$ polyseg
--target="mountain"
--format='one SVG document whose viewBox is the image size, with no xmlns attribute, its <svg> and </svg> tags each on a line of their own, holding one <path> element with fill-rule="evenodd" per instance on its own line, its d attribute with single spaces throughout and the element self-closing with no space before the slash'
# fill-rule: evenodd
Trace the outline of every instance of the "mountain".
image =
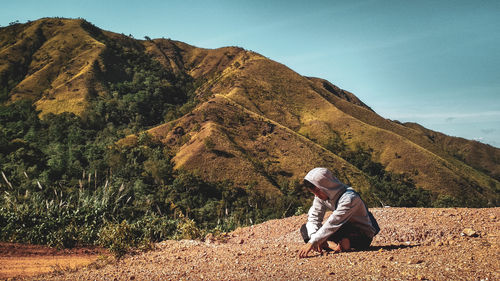
<svg viewBox="0 0 500 281">
<path fill-rule="evenodd" d="M 116 143 L 121 148 L 138 146 L 144 133 L 161 144 L 169 151 L 176 169 L 192 170 L 209 182 L 229 180 L 238 186 L 247 186 L 273 196 L 279 195 L 302 178 L 309 169 L 318 166 L 328 167 L 342 180 L 356 188 L 373 204 L 390 204 L 411 193 L 428 194 L 426 198 L 437 205 L 498 206 L 500 201 L 500 149 L 474 141 L 448 136 L 412 123 L 404 124 L 381 117 L 352 93 L 341 89 L 324 79 L 302 76 L 285 66 L 254 52 L 236 47 L 204 49 L 169 39 L 155 39 L 137 40 L 129 36 L 102 30 L 82 19 L 45 18 L 24 24 L 17 24 L 0 28 L 0 101 L 8 105 L 20 100 L 31 100 L 42 118 L 51 114 L 72 113 L 88 121 L 99 115 L 107 124 L 139 124 L 132 129 L 122 131 L 126 136 Z"/>
</svg>

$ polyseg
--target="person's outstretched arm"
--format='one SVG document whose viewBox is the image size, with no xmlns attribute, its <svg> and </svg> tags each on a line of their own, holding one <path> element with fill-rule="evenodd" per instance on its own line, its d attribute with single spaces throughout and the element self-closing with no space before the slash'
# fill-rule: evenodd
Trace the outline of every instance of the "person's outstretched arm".
<svg viewBox="0 0 500 281">
<path fill-rule="evenodd" d="M 308 220 L 306 224 L 306 227 L 309 237 L 316 232 L 321 228 L 324 217 L 327 208 L 323 205 L 322 200 L 315 196 L 313 203 L 311 207 L 308 212 Z M 307 242 L 299 251 L 299 257 L 306 257 L 311 250 L 314 250 L 321 253 L 322 252 L 321 247 L 319 243 L 311 243 Z"/>
<path fill-rule="evenodd" d="M 306 225 L 307 230 L 309 237 L 316 232 L 322 227 L 322 223 L 326 211 L 326 207 L 323 205 L 322 200 L 315 196 L 311 207 L 308 212 L 308 219 Z"/>
</svg>

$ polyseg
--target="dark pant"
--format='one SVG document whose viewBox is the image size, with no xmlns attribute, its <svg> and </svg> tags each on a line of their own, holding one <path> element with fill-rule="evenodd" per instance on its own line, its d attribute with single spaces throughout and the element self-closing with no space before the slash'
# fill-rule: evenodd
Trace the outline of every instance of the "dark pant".
<svg viewBox="0 0 500 281">
<path fill-rule="evenodd" d="M 360 229 L 356 227 L 352 224 L 348 222 L 341 226 L 335 233 L 330 236 L 327 240 L 332 241 L 338 243 L 344 238 L 348 238 L 350 241 L 351 247 L 358 250 L 367 249 L 370 245 L 372 241 L 372 238 L 367 237 Z M 300 229 L 300 234 L 301 232 L 302 237 L 306 243 L 310 240 L 310 236 L 307 231 L 306 224 L 303 224 Z"/>
</svg>

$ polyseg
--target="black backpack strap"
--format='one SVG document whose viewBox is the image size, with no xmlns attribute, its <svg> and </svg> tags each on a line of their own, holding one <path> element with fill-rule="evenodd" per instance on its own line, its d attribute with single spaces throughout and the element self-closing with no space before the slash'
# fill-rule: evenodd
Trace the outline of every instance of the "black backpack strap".
<svg viewBox="0 0 500 281">
<path fill-rule="evenodd" d="M 349 191 L 347 188 L 343 191 L 342 191 L 335 204 L 335 210 L 337 209 L 338 203 L 338 202 L 343 195 L 348 191 Z M 353 191 L 355 190 L 350 190 Z"/>
<path fill-rule="evenodd" d="M 373 235 L 377 235 L 380 231 L 380 225 L 379 227 L 378 223 L 372 213 L 367 209 L 367 212 L 370 219 L 371 223 L 375 230 L 375 234 Z"/>
<path fill-rule="evenodd" d="M 368 209 L 368 208 L 362 199 L 359 193 L 352 189 L 348 189 L 346 188 L 341 194 L 338 198 L 335 205 L 335 209 L 337 209 L 338 203 L 338 202 L 343 195 L 348 191 L 349 191 L 353 192 L 359 196 L 365 206 L 367 212 L 371 223 L 375 230 L 375 235 L 376 235 L 380 232 L 380 228 L 378 224 L 378 223 L 373 215 Z"/>
</svg>

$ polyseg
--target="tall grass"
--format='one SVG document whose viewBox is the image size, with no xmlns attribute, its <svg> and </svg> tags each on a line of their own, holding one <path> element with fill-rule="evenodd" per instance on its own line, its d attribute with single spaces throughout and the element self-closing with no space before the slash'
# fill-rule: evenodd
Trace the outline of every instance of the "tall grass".
<svg viewBox="0 0 500 281">
<path fill-rule="evenodd" d="M 200 238 L 209 233 L 220 233 L 230 231 L 237 227 L 293 214 L 298 207 L 302 208 L 307 204 L 295 189 L 277 198 L 270 199 L 257 192 L 248 192 L 243 188 L 237 188 L 228 182 L 208 183 L 195 175 L 182 171 L 173 175 L 173 179 L 169 184 L 159 185 L 149 192 L 146 185 L 124 183 L 122 178 L 105 180 L 98 185 L 95 174 L 93 179 L 84 174 L 76 187 L 47 187 L 34 180 L 31 188 L 4 185 L 0 186 L 0 241 L 7 241 L 49 245 L 62 248 L 72 247 L 80 245 L 98 245 L 108 248 L 117 256 L 123 255 L 132 248 L 147 246 L 154 242 L 170 239 L 191 239 Z"/>
<path fill-rule="evenodd" d="M 85 188 L 81 185 L 75 190 L 70 189 L 66 190 L 54 188 L 48 192 L 41 187 L 33 190 L 14 188 L 3 188 L 0 200 L 0 240 L 49 245 L 63 248 L 81 245 L 98 245 L 110 248 L 115 254 L 120 255 L 124 253 L 131 247 L 175 237 L 177 233 L 177 224 L 183 221 L 157 215 L 153 212 L 146 211 L 138 212 L 133 199 L 133 192 L 122 183 L 109 181 L 103 185 L 92 188 Z"/>
</svg>

